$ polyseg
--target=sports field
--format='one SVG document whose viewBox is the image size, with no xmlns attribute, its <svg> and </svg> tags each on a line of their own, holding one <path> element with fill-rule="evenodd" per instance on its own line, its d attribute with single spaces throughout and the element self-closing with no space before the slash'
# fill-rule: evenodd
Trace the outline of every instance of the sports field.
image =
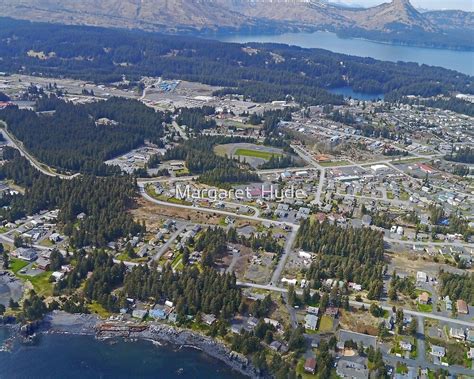
<svg viewBox="0 0 474 379">
<path fill-rule="evenodd" d="M 269 160 L 272 156 L 279 157 L 281 156 L 281 154 L 272 152 L 256 150 L 240 148 L 239 148 L 235 150 L 234 155 L 241 156 L 245 156 L 249 157 L 265 159 L 265 160 Z"/>
</svg>

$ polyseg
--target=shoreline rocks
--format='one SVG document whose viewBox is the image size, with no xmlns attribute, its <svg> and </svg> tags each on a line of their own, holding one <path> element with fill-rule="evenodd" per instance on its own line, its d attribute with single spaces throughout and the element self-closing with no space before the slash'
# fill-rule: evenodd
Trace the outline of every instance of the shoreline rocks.
<svg viewBox="0 0 474 379">
<path fill-rule="evenodd" d="M 165 343 L 182 348 L 195 348 L 216 359 L 221 361 L 233 369 L 248 377 L 255 378 L 261 377 L 246 357 L 231 350 L 222 343 L 209 337 L 190 330 L 163 323 L 150 323 L 142 324 L 119 321 L 103 321 L 93 315 L 82 315 L 70 314 L 60 311 L 56 311 L 46 316 L 40 332 L 45 333 L 84 335 L 91 335 L 100 340 L 120 337 L 125 340 L 143 339 L 158 343 Z"/>
</svg>

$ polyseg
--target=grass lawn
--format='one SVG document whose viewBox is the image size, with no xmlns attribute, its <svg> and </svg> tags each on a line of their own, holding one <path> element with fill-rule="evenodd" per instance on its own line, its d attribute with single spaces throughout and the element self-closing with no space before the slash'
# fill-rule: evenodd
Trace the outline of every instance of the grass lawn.
<svg viewBox="0 0 474 379">
<path fill-rule="evenodd" d="M 399 160 L 396 158 L 394 158 L 394 159 L 391 163 L 395 165 L 402 164 L 415 163 L 420 162 L 424 162 L 428 160 L 425 158 L 419 158 L 415 157 L 413 158 L 403 159 L 403 158 Z"/>
<path fill-rule="evenodd" d="M 144 257 L 130 258 L 127 253 L 121 253 L 116 257 L 118 260 L 132 262 L 141 263 L 145 263 L 148 261 L 147 257 Z"/>
<path fill-rule="evenodd" d="M 92 302 L 92 303 L 88 305 L 88 309 L 89 309 L 91 313 L 97 314 L 102 318 L 107 318 L 112 314 L 106 310 L 102 305 L 95 301 Z"/>
<path fill-rule="evenodd" d="M 48 247 L 50 247 L 54 246 L 54 243 L 48 238 L 43 239 L 40 243 L 40 245 Z"/>
<path fill-rule="evenodd" d="M 282 156 L 280 155 L 282 154 L 272 152 L 256 150 L 238 148 L 233 155 L 244 156 L 252 157 L 256 158 L 260 158 L 268 160 L 273 156 L 278 157 Z"/>
<path fill-rule="evenodd" d="M 189 171 L 187 168 L 182 168 L 184 169 L 177 170 L 175 173 L 175 175 L 179 177 L 180 176 L 185 176 L 189 175 L 190 172 Z"/>
<path fill-rule="evenodd" d="M 432 304 L 418 304 L 417 307 L 420 312 L 432 313 Z"/>
<path fill-rule="evenodd" d="M 414 338 L 412 351 L 410 353 L 410 358 L 412 359 L 416 359 L 418 355 L 417 346 L 417 340 L 418 339 Z"/>
<path fill-rule="evenodd" d="M 409 200 L 409 196 L 410 197 L 408 193 L 403 191 L 400 194 L 400 200 L 406 201 Z"/>
<path fill-rule="evenodd" d="M 178 263 L 182 262 L 182 254 L 177 254 L 177 255 L 173 260 L 171 264 L 171 265 L 173 268 L 178 265 Z"/>
<path fill-rule="evenodd" d="M 408 373 L 408 369 L 406 364 L 404 363 L 397 363 L 396 369 L 396 373 L 399 374 L 406 374 Z"/>
<path fill-rule="evenodd" d="M 319 328 L 319 332 L 327 332 L 332 331 L 333 327 L 333 320 L 330 316 L 324 315 L 321 318 Z"/>
<path fill-rule="evenodd" d="M 42 273 L 35 276 L 20 275 L 20 274 L 16 275 L 21 279 L 30 282 L 33 286 L 35 291 L 38 295 L 47 297 L 52 295 L 53 283 L 49 282 L 52 272 L 50 271 L 46 271 Z"/>
<path fill-rule="evenodd" d="M 152 186 L 147 186 L 145 190 L 146 190 L 147 194 L 154 198 L 158 200 L 167 202 L 175 204 L 190 205 L 192 204 L 184 200 L 176 198 L 177 197 L 169 197 L 162 195 L 158 195 Z"/>
<path fill-rule="evenodd" d="M 25 267 L 30 263 L 28 262 L 20 259 L 14 258 L 10 258 L 9 265 L 9 269 L 15 274 L 16 274 L 23 268 Z"/>
</svg>

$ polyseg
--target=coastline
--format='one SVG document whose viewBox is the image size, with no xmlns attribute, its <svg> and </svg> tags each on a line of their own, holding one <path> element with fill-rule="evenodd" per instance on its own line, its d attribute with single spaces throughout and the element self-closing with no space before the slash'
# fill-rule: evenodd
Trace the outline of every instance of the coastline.
<svg viewBox="0 0 474 379">
<path fill-rule="evenodd" d="M 54 311 L 46 316 L 36 332 L 40 334 L 65 334 L 90 336 L 100 340 L 104 340 L 116 338 L 122 338 L 125 342 L 138 339 L 145 340 L 162 345 L 167 344 L 179 348 L 192 348 L 201 351 L 207 355 L 222 362 L 232 369 L 247 377 L 254 378 L 260 377 L 251 362 L 244 356 L 232 351 L 222 343 L 200 333 L 168 324 L 155 322 L 140 323 L 136 321 L 101 320 L 97 315 L 70 314 L 62 311 Z"/>
</svg>

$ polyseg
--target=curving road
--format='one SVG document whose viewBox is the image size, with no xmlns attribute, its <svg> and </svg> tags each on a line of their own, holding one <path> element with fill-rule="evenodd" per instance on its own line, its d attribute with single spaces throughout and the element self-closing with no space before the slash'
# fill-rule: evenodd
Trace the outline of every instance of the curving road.
<svg viewBox="0 0 474 379">
<path fill-rule="evenodd" d="M 14 147 L 19 151 L 21 156 L 25 157 L 30 163 L 33 167 L 45 175 L 54 177 L 58 177 L 62 179 L 71 179 L 80 175 L 79 173 L 68 175 L 57 173 L 46 165 L 42 164 L 34 158 L 31 154 L 27 152 L 22 143 L 16 140 L 15 137 L 8 132 L 6 123 L 0 121 L 3 126 L 0 130 L 2 134 L 8 145 Z M 48 169 L 44 168 L 47 167 Z"/>
<path fill-rule="evenodd" d="M 432 319 L 444 322 L 465 326 L 470 328 L 474 328 L 474 322 L 462 320 L 429 313 L 425 313 L 403 308 L 403 313 L 411 315 L 420 318 L 425 318 Z M 237 281 L 237 285 L 241 287 L 252 288 L 282 293 L 286 293 L 288 292 L 287 288 L 280 287 L 273 285 L 265 285 L 246 282 Z M 363 306 L 367 308 L 370 307 L 371 303 L 360 302 L 354 301 L 348 301 L 351 306 L 359 308 Z M 387 306 L 379 305 L 383 309 L 391 312 L 393 307 Z M 301 295 L 303 290 L 296 290 L 297 294 Z"/>
<path fill-rule="evenodd" d="M 270 223 L 274 225 L 283 226 L 295 227 L 299 225 L 288 222 L 280 221 L 276 221 L 263 218 L 256 216 L 244 215 L 222 210 L 211 208 L 204 208 L 190 205 L 170 203 L 170 202 L 158 200 L 149 195 L 146 191 L 143 182 L 139 182 L 138 184 L 140 195 L 147 200 L 153 203 L 164 206 L 169 207 L 191 210 L 215 214 L 219 214 L 224 216 L 228 216 L 239 219 L 244 219 L 252 221 L 261 222 L 265 222 Z"/>
</svg>

